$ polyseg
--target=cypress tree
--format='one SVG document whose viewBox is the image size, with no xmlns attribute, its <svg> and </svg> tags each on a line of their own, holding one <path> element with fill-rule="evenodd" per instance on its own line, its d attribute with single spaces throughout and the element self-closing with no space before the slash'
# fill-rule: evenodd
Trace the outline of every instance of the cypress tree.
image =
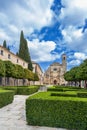
<svg viewBox="0 0 87 130">
<path fill-rule="evenodd" d="M 23 31 L 21 31 L 20 40 L 19 52 L 18 56 L 27 62 L 28 62 L 28 69 L 32 71 L 33 69 L 30 55 L 28 48 L 27 41 L 24 37 Z"/>
<path fill-rule="evenodd" d="M 7 48 L 6 41 L 5 39 L 3 42 L 3 47 L 6 48 Z"/>
</svg>

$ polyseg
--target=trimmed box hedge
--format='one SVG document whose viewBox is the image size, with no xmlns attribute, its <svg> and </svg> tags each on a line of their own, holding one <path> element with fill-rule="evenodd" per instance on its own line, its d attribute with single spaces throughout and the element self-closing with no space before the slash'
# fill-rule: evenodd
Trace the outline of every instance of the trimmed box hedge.
<svg viewBox="0 0 87 130">
<path fill-rule="evenodd" d="M 63 88 L 56 88 L 52 87 L 54 88 L 51 87 L 46 89 L 48 90 L 46 91 L 63 91 Z"/>
<path fill-rule="evenodd" d="M 78 91 L 82 89 L 79 89 L 74 88 L 70 87 L 72 88 L 66 87 L 50 87 L 46 90 L 49 91 L 59 91 L 63 92 L 68 91 Z"/>
<path fill-rule="evenodd" d="M 70 97 L 62 97 L 50 96 L 51 92 L 41 92 L 32 96 L 26 100 L 26 118 L 29 125 L 47 126 L 54 127 L 62 128 L 66 128 L 72 130 L 87 130 L 87 100 L 86 98 Z"/>
<path fill-rule="evenodd" d="M 14 94 L 23 95 L 29 95 L 33 93 L 37 92 L 40 86 L 25 86 L 27 87 L 23 86 L 25 87 L 21 86 L 20 87 L 18 86 L 19 87 L 14 86 L 16 87 L 8 86 L 6 87 L 0 87 L 1 89 L 8 90 L 12 90 L 16 93 Z"/>
<path fill-rule="evenodd" d="M 38 91 L 38 86 L 32 86 L 28 87 L 17 87 L 17 94 L 22 95 L 29 95 L 34 93 Z"/>
<path fill-rule="evenodd" d="M 77 95 L 79 97 L 87 98 L 87 92 L 78 92 Z"/>
<path fill-rule="evenodd" d="M 5 86 L 7 87 L 0 87 L 1 88 L 6 90 L 10 90 L 14 91 L 15 94 L 17 94 L 17 87 L 9 86 Z"/>
<path fill-rule="evenodd" d="M 62 92 L 64 93 L 51 93 L 51 96 L 59 96 L 72 97 L 77 97 L 77 94 L 73 93 L 68 93 Z"/>
<path fill-rule="evenodd" d="M 6 90 L 0 90 L 0 108 L 9 104 L 12 103 L 14 96 L 14 91 Z"/>
</svg>

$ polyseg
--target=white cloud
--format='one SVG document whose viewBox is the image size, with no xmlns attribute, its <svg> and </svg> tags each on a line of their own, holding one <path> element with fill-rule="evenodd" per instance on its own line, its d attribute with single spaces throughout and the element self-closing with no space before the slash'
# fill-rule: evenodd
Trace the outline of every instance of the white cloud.
<svg viewBox="0 0 87 130">
<path fill-rule="evenodd" d="M 85 20 L 87 17 L 87 0 L 81 0 L 83 1 L 77 0 L 71 0 L 73 1 L 67 0 L 62 0 L 62 4 L 64 5 L 64 8 L 61 9 L 61 12 L 59 17 L 60 19 L 61 25 L 60 29 L 62 33 L 64 39 L 62 40 L 64 40 L 63 43 L 64 41 L 67 45 L 67 47 L 76 51 L 79 51 L 83 53 L 87 53 L 87 31 L 86 29 L 83 33 L 83 29 L 85 24 Z"/>
<path fill-rule="evenodd" d="M 10 36 L 6 34 L 4 30 L 0 30 L 0 40 L 1 42 L 5 40 L 11 40 L 11 38 L 9 37 Z"/>
<path fill-rule="evenodd" d="M 82 32 L 82 28 L 78 29 L 74 26 L 67 26 L 69 27 L 65 27 L 65 28 L 61 30 L 63 37 L 64 42 L 67 44 L 67 47 L 76 51 L 79 51 L 83 53 L 87 53 L 87 41 L 86 43 L 87 39 L 87 31 L 86 29 L 84 33 Z"/>
<path fill-rule="evenodd" d="M 84 21 L 86 17 L 87 19 L 87 0 L 81 0 L 83 1 L 77 0 L 71 0 L 73 1 L 69 0 L 62 0 L 62 5 L 63 3 L 64 8 L 61 9 L 61 13 L 60 18 L 62 21 L 64 25 L 68 25 L 71 24 L 75 26 L 78 25 L 82 26 L 80 25 L 84 25 Z"/>
<path fill-rule="evenodd" d="M 8 2 L 2 2 L 0 1 L 1 5 L 0 3 L 0 12 L 1 10 L 0 15 L 1 19 L 0 21 L 0 31 L 2 28 L 3 28 L 4 33 L 6 33 L 6 35 L 9 35 L 10 39 L 16 40 L 18 41 L 20 31 L 23 30 L 25 35 L 29 35 L 31 33 L 36 29 L 40 30 L 42 27 L 46 26 L 50 26 L 52 23 L 53 13 L 51 9 L 50 8 L 53 2 L 53 0 L 32 0 L 26 1 L 28 0 L 23 0 L 20 2 L 19 2 L 16 0 L 14 1 L 8 0 Z M 3 40 L 7 38 L 5 37 L 3 37 Z M 1 31 L 0 32 L 1 35 Z M 2 5 L 4 6 L 1 6 Z"/>
<path fill-rule="evenodd" d="M 68 70 L 69 69 L 75 66 L 79 66 L 83 61 L 83 60 L 87 59 L 87 55 L 84 53 L 80 52 L 76 52 L 71 56 L 70 54 L 69 57 L 68 57 L 70 61 L 68 61 L 67 66 L 68 66 Z M 70 59 L 71 59 L 72 60 L 70 60 Z"/>
<path fill-rule="evenodd" d="M 85 60 L 87 57 L 87 55 L 83 53 L 77 52 L 75 54 L 74 52 L 74 57 L 79 60 Z"/>
<path fill-rule="evenodd" d="M 65 28 L 61 30 L 61 32 L 64 38 L 64 41 L 69 43 L 70 44 L 74 41 L 78 39 L 79 40 L 81 40 L 82 36 L 83 36 L 82 29 L 77 29 L 76 27 L 72 26 L 67 26 L 69 27 L 65 27 Z M 75 44 L 76 44 L 76 43 L 75 42 Z"/>
<path fill-rule="evenodd" d="M 44 41 L 40 42 L 38 39 L 34 39 L 33 41 L 28 41 L 28 45 L 29 47 L 32 60 L 37 61 L 35 62 L 40 62 L 53 61 L 60 57 L 57 52 L 57 55 L 56 53 L 52 54 L 51 52 L 56 48 L 56 44 L 52 41 Z"/>
<path fill-rule="evenodd" d="M 81 61 L 77 59 L 75 60 L 71 60 L 73 61 L 68 62 L 68 66 L 76 66 L 80 65 Z"/>
</svg>

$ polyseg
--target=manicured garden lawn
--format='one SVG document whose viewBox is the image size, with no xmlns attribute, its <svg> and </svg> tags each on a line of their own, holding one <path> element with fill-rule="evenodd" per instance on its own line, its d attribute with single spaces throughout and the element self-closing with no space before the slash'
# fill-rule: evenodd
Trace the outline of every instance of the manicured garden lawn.
<svg viewBox="0 0 87 130">
<path fill-rule="evenodd" d="M 26 116 L 28 124 L 33 125 L 45 126 L 65 128 L 72 130 L 70 129 L 79 130 L 86 130 L 87 128 L 87 94 L 87 90 L 83 89 L 74 88 L 64 87 L 52 87 L 48 89 L 50 91 L 46 92 L 41 92 L 32 96 L 26 100 Z"/>
<path fill-rule="evenodd" d="M 0 87 L 0 108 L 4 106 L 9 104 L 10 102 L 11 104 L 14 98 L 14 94 L 21 95 L 29 95 L 33 93 L 37 92 L 40 86 L 22 86 L 18 87 L 6 86 L 8 87 L 3 86 L 5 87 Z"/>
</svg>

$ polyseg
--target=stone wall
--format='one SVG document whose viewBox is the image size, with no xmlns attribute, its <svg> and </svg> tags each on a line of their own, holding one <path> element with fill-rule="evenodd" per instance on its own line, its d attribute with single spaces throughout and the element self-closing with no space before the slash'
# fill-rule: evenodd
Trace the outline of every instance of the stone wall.
<svg viewBox="0 0 87 130">
<path fill-rule="evenodd" d="M 29 85 L 29 81 L 26 79 L 17 79 L 9 77 L 0 77 L 0 86 L 28 86 Z"/>
</svg>

